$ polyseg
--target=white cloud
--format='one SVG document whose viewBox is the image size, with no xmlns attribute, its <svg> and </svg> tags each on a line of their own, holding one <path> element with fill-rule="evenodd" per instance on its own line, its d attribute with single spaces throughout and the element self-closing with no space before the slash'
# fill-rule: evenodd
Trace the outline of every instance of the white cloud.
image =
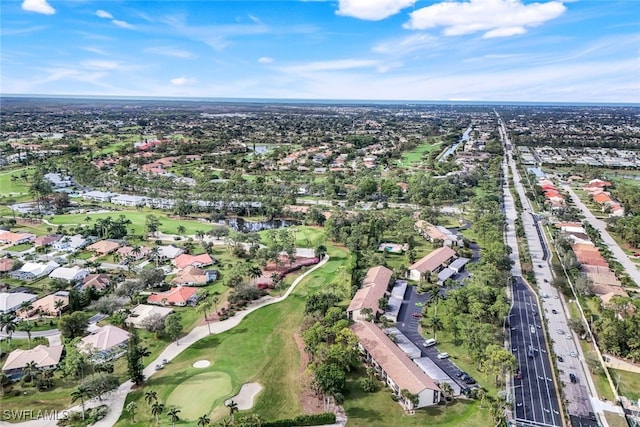
<svg viewBox="0 0 640 427">
<path fill-rule="evenodd" d="M 375 52 L 385 54 L 390 54 L 401 55 L 428 48 L 432 48 L 437 45 L 437 38 L 425 33 L 417 33 L 401 39 L 396 39 L 388 40 L 377 44 L 371 49 Z"/>
<path fill-rule="evenodd" d="M 183 86 L 195 83 L 197 81 L 196 80 L 192 78 L 182 77 L 178 77 L 170 80 L 170 84 L 177 86 Z"/>
<path fill-rule="evenodd" d="M 125 21 L 119 20 L 115 20 L 115 19 L 111 21 L 113 24 L 121 28 L 130 29 L 134 27 L 132 25 Z"/>
<path fill-rule="evenodd" d="M 471 0 L 467 2 L 447 1 L 422 8 L 410 13 L 410 20 L 403 26 L 408 29 L 421 30 L 438 27 L 444 27 L 443 34 L 449 36 L 464 35 L 479 32 L 485 32 L 483 38 L 503 37 L 524 34 L 527 27 L 539 26 L 545 22 L 558 17 L 567 10 L 561 1 L 553 1 L 542 3 L 523 4 L 521 0 Z"/>
<path fill-rule="evenodd" d="M 91 60 L 87 61 L 84 61 L 82 64 L 84 68 L 94 70 L 114 70 L 119 68 L 119 63 L 115 61 L 97 60 Z"/>
<path fill-rule="evenodd" d="M 109 54 L 103 50 L 99 48 L 88 46 L 86 47 L 81 47 L 81 49 L 89 52 L 104 56 L 109 56 Z"/>
<path fill-rule="evenodd" d="M 160 46 L 158 47 L 153 47 L 144 49 L 144 52 L 159 55 L 173 57 L 183 59 L 192 59 L 197 58 L 195 54 L 189 51 L 176 48 L 169 46 Z"/>
<path fill-rule="evenodd" d="M 23 10 L 42 14 L 49 15 L 55 14 L 55 9 L 48 4 L 46 0 L 24 0 L 22 4 L 22 8 Z"/>
<path fill-rule="evenodd" d="M 295 73 L 309 73 L 333 71 L 345 70 L 361 68 L 365 68 L 380 67 L 380 62 L 375 60 L 345 59 L 347 60 L 334 60 L 313 62 L 305 64 L 285 67 L 282 68 L 283 71 Z"/>
<path fill-rule="evenodd" d="M 258 24 L 262 24 L 262 21 L 257 17 L 251 14 L 248 14 L 249 19 L 255 23 Z"/>
<path fill-rule="evenodd" d="M 339 0 L 339 7 L 335 14 L 366 20 L 378 21 L 396 14 L 401 10 L 408 7 L 412 6 L 417 0 Z"/>
<path fill-rule="evenodd" d="M 274 59 L 270 57 L 261 57 L 257 60 L 259 63 L 266 64 L 273 63 L 274 61 Z"/>
<path fill-rule="evenodd" d="M 102 10 L 97 10 L 95 13 L 98 17 L 106 19 L 113 19 L 113 17 L 109 12 Z"/>
</svg>

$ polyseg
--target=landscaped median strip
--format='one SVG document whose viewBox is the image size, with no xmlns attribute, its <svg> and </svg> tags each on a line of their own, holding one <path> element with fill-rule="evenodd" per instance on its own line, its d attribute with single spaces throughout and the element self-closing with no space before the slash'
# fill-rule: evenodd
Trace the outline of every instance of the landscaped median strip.
<svg viewBox="0 0 640 427">
<path fill-rule="evenodd" d="M 289 296 L 300 282 L 317 269 L 325 265 L 330 259 L 329 254 L 325 256 L 319 263 L 295 279 L 282 297 L 274 298 L 267 297 L 261 301 L 250 304 L 249 308 L 236 312 L 235 316 L 223 321 L 211 324 L 211 334 L 219 334 L 235 327 L 249 314 L 263 307 L 283 301 Z M 126 381 L 107 397 L 103 397 L 102 401 L 94 400 L 85 404 L 85 410 L 100 405 L 108 405 L 109 411 L 105 418 L 93 425 L 97 427 L 110 427 L 116 424 L 123 411 L 126 398 L 133 386 L 132 381 Z M 180 340 L 180 346 L 175 342 L 169 344 L 155 360 L 148 364 L 144 371 L 145 378 L 149 379 L 156 371 L 154 367 L 164 359 L 171 361 L 189 347 L 200 340 L 210 335 L 206 324 L 195 328 L 188 334 Z M 50 427 L 50 420 L 36 420 L 11 425 L 20 427 Z M 81 411 L 80 405 L 68 409 L 68 411 Z"/>
</svg>

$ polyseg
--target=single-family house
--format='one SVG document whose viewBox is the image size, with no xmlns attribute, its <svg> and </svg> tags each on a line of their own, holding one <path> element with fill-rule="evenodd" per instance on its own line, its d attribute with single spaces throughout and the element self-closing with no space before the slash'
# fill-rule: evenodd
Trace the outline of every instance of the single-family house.
<svg viewBox="0 0 640 427">
<path fill-rule="evenodd" d="M 122 246 L 117 250 L 117 254 L 123 259 L 129 258 L 136 261 L 148 256 L 151 250 L 151 247 L 141 246 L 134 247 L 130 246 Z"/>
<path fill-rule="evenodd" d="M 363 281 L 362 287 L 356 292 L 347 310 L 347 314 L 350 319 L 356 320 L 366 320 L 367 316 L 362 313 L 363 308 L 371 310 L 371 315 L 376 316 L 380 313 L 379 300 L 386 294 L 393 271 L 383 266 L 377 266 L 369 269 Z"/>
<path fill-rule="evenodd" d="M 112 325 L 106 325 L 99 328 L 89 335 L 81 339 L 78 345 L 80 351 L 91 354 L 96 360 L 107 361 L 112 360 L 125 353 L 127 341 L 129 340 L 130 335 L 127 331 Z"/>
<path fill-rule="evenodd" d="M 154 293 L 148 296 L 147 301 L 148 304 L 179 306 L 196 305 L 197 303 L 197 294 L 198 288 L 187 286 L 176 286 L 164 292 Z"/>
<path fill-rule="evenodd" d="M 60 267 L 52 271 L 48 276 L 52 279 L 56 279 L 61 280 L 67 283 L 75 283 L 80 281 L 84 279 L 89 273 L 89 271 L 76 266 L 73 267 Z"/>
<path fill-rule="evenodd" d="M 13 245 L 17 245 L 29 242 L 35 240 L 36 236 L 30 233 L 24 233 L 20 232 L 16 233 L 9 231 L 5 231 L 0 234 L 0 243 L 5 244 Z"/>
<path fill-rule="evenodd" d="M 159 258 L 166 260 L 172 260 L 184 253 L 184 249 L 176 247 L 172 245 L 166 246 L 158 246 L 159 252 Z"/>
<path fill-rule="evenodd" d="M 51 234 L 47 235 L 38 237 L 34 240 L 34 246 L 39 247 L 43 247 L 50 246 L 54 243 L 61 239 L 63 236 L 59 234 Z"/>
<path fill-rule="evenodd" d="M 159 316 L 163 319 L 171 313 L 173 309 L 166 307 L 162 307 L 144 304 L 140 304 L 135 307 L 125 321 L 127 325 L 138 328 L 143 328 L 146 320 L 152 316 Z"/>
<path fill-rule="evenodd" d="M 65 291 L 60 291 L 50 294 L 33 302 L 31 310 L 18 312 L 21 318 L 28 318 L 38 314 L 45 316 L 49 316 L 58 317 L 69 304 L 69 292 Z"/>
<path fill-rule="evenodd" d="M 212 265 L 214 263 L 214 259 L 210 255 L 206 253 L 197 255 L 191 255 L 183 253 L 175 258 L 172 262 L 177 268 L 182 270 L 189 266 L 193 266 L 199 268 Z"/>
<path fill-rule="evenodd" d="M 432 242 L 441 240 L 444 246 L 451 246 L 453 245 L 462 246 L 462 239 L 453 232 L 442 226 L 436 226 L 424 220 L 417 220 L 414 225 L 415 230 L 426 239 Z"/>
<path fill-rule="evenodd" d="M 12 271 L 9 275 L 13 278 L 30 281 L 46 276 L 50 273 L 55 269 L 59 267 L 60 265 L 53 261 L 49 261 L 45 263 L 27 262 L 22 265 L 20 269 Z"/>
<path fill-rule="evenodd" d="M 62 250 L 73 251 L 84 248 L 88 242 L 81 234 L 77 234 L 72 236 L 65 236 L 58 240 L 52 243 L 52 247 L 57 250 Z"/>
<path fill-rule="evenodd" d="M 35 294 L 20 292 L 14 292 L 10 293 L 6 292 L 2 292 L 0 295 L 0 314 L 10 313 L 19 310 L 21 306 L 24 302 L 32 302 L 37 299 L 37 295 Z"/>
<path fill-rule="evenodd" d="M 87 250 L 95 253 L 100 256 L 109 254 L 116 251 L 121 245 L 117 242 L 109 240 L 102 240 L 87 246 Z"/>
<path fill-rule="evenodd" d="M 205 270 L 192 266 L 188 266 L 184 269 L 179 271 L 172 280 L 171 283 L 182 286 L 201 286 L 216 280 L 218 275 L 218 272 L 214 270 Z"/>
<path fill-rule="evenodd" d="M 81 290 L 85 290 L 92 287 L 97 290 L 101 291 L 107 288 L 111 284 L 110 277 L 106 274 L 89 274 L 85 276 L 80 287 Z"/>
<path fill-rule="evenodd" d="M 421 280 L 426 272 L 437 273 L 446 266 L 445 264 L 456 258 L 456 252 L 449 247 L 445 246 L 437 249 L 416 262 L 409 267 L 409 279 L 412 280 L 417 281 Z"/>
<path fill-rule="evenodd" d="M 7 273 L 13 270 L 15 264 L 15 260 L 12 258 L 5 257 L 0 259 L 0 273 Z"/>
<path fill-rule="evenodd" d="M 441 397 L 440 388 L 432 378 L 428 376 L 380 329 L 374 323 L 359 321 L 350 326 L 357 338 L 360 350 L 366 363 L 375 369 L 384 382 L 391 388 L 401 404 L 407 409 L 411 410 L 438 404 Z M 401 391 L 406 390 L 419 397 L 416 405 L 402 396 Z"/>
<path fill-rule="evenodd" d="M 8 355 L 2 370 L 8 377 L 14 380 L 18 379 L 23 375 L 23 370 L 29 363 L 34 362 L 39 369 L 55 369 L 60 361 L 63 349 L 63 345 L 53 346 L 49 346 L 39 345 L 34 348 L 29 350 L 17 349 L 12 352 Z"/>
</svg>

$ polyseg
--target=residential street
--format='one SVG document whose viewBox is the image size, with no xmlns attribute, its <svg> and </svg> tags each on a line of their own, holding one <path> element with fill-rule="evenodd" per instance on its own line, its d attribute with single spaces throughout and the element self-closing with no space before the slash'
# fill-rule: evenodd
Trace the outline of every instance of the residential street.
<svg viewBox="0 0 640 427">
<path fill-rule="evenodd" d="M 584 203 L 580 199 L 568 184 L 563 184 L 562 189 L 568 192 L 575 204 L 582 212 L 588 223 L 600 231 L 602 239 L 611 251 L 616 260 L 621 264 L 634 282 L 635 282 L 636 286 L 640 286 L 640 272 L 635 264 L 624 252 L 611 236 L 606 229 L 606 223 L 599 219 L 597 219 Z"/>
</svg>

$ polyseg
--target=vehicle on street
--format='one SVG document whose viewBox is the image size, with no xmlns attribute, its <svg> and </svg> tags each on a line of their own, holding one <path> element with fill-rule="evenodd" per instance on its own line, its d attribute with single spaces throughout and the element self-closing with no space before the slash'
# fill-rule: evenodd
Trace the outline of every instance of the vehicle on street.
<svg viewBox="0 0 640 427">
<path fill-rule="evenodd" d="M 425 347 L 429 347 L 435 345 L 437 343 L 435 339 L 431 338 L 424 341 L 423 346 Z"/>
<path fill-rule="evenodd" d="M 418 312 L 414 312 L 413 314 L 412 312 L 412 316 L 415 318 L 422 318 L 422 314 Z"/>
<path fill-rule="evenodd" d="M 168 360 L 167 359 L 163 359 L 162 361 L 162 365 L 166 365 L 168 364 Z"/>
<path fill-rule="evenodd" d="M 578 356 L 577 352 L 573 351 L 571 353 L 570 351 L 570 356 L 574 358 L 577 358 Z"/>
<path fill-rule="evenodd" d="M 459 371 L 456 373 L 456 377 L 460 378 L 466 375 L 468 375 L 463 371 Z"/>
<path fill-rule="evenodd" d="M 155 366 L 155 370 L 157 371 L 162 369 L 163 367 L 162 365 L 158 364 L 156 365 Z"/>
<path fill-rule="evenodd" d="M 532 345 L 529 345 L 528 350 L 528 356 L 529 358 L 533 358 L 535 353 L 534 354 L 534 349 Z"/>
<path fill-rule="evenodd" d="M 560 362 L 564 362 L 564 360 L 562 356 L 557 356 L 557 360 Z"/>
<path fill-rule="evenodd" d="M 551 310 L 553 314 L 557 314 L 557 310 L 553 309 Z"/>
<path fill-rule="evenodd" d="M 557 332 L 558 334 L 563 335 L 564 333 L 565 332 L 561 329 L 558 329 Z"/>
<path fill-rule="evenodd" d="M 437 354 L 438 359 L 445 359 L 449 358 L 449 354 L 445 352 L 444 352 Z"/>
<path fill-rule="evenodd" d="M 532 334 L 536 333 L 536 329 L 534 325 L 530 325 L 530 333 Z"/>
<path fill-rule="evenodd" d="M 521 370 L 518 370 L 516 374 L 516 379 L 521 380 L 523 377 Z"/>
<path fill-rule="evenodd" d="M 476 381 L 470 376 L 466 374 L 461 377 L 461 379 L 467 384 L 474 384 Z"/>
<path fill-rule="evenodd" d="M 574 375 L 576 374 L 570 373 L 569 376 L 571 382 L 573 383 L 577 383 L 577 377 Z"/>
</svg>

